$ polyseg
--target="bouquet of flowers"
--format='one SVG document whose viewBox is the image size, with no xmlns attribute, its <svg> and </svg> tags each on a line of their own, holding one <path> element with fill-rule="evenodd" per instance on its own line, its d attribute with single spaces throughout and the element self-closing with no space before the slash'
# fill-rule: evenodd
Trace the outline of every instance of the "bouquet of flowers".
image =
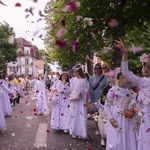
<svg viewBox="0 0 150 150">
<path fill-rule="evenodd" d="M 131 119 L 137 114 L 137 110 L 134 106 L 133 108 L 125 110 L 124 113 L 125 118 Z"/>
</svg>

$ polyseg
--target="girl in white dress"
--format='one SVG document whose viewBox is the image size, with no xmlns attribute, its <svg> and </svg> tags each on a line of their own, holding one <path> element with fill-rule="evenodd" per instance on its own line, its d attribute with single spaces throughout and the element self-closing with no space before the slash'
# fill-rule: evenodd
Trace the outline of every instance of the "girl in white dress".
<svg viewBox="0 0 150 150">
<path fill-rule="evenodd" d="M 68 127 L 67 122 L 69 106 L 68 108 L 69 101 L 68 98 L 70 85 L 69 82 L 69 77 L 67 72 L 63 72 L 58 80 L 55 81 L 51 89 L 53 93 L 52 102 L 52 106 L 51 123 L 51 128 L 53 129 L 60 130 L 64 130 L 64 132 L 67 132 Z"/>
<path fill-rule="evenodd" d="M 117 77 L 118 81 L 118 86 L 114 86 L 109 90 L 105 104 L 105 108 L 107 112 L 108 121 L 107 126 L 107 135 L 106 150 L 137 150 L 136 135 L 136 134 L 134 131 L 135 125 L 134 127 L 135 118 L 136 114 L 135 103 L 132 104 L 132 99 L 133 101 L 131 90 L 127 88 L 128 82 L 122 75 L 122 73 L 119 73 Z"/>
<path fill-rule="evenodd" d="M 137 76 L 128 70 L 128 57 L 127 48 L 124 47 L 124 44 L 122 40 L 121 39 L 118 41 L 116 41 L 116 47 L 117 47 L 121 49 L 123 53 L 122 60 L 122 72 L 126 79 L 136 86 L 137 88 L 138 86 L 138 94 L 137 101 L 141 103 L 141 111 L 139 111 L 139 115 L 141 116 L 141 123 L 139 131 L 138 146 L 137 150 L 146 150 L 150 149 L 150 53 L 148 54 L 143 54 L 143 55 L 140 60 L 143 62 L 143 72 L 144 77 L 141 77 Z"/>
<path fill-rule="evenodd" d="M 3 107 L 3 109 L 4 115 L 8 116 L 12 114 L 12 110 L 10 102 L 9 96 L 7 92 L 5 92 L 4 96 L 4 100 L 2 101 Z M 8 84 L 5 78 L 5 76 L 3 72 L 0 72 L 0 82 L 2 82 L 2 84 L 8 88 Z"/>
<path fill-rule="evenodd" d="M 36 105 L 37 114 L 39 115 L 43 115 L 46 110 L 48 109 L 47 100 L 47 96 L 46 85 L 45 85 L 47 74 L 47 70 L 44 75 L 44 79 L 41 74 L 38 75 L 38 79 L 35 84 L 35 95 L 37 100 Z"/>
<path fill-rule="evenodd" d="M 70 89 L 71 93 L 70 97 L 72 94 L 72 93 L 76 93 L 77 95 L 77 99 L 75 100 L 71 99 L 71 96 L 70 99 L 69 109 L 68 122 L 68 126 L 69 132 L 72 137 L 72 138 L 76 138 L 78 136 L 80 138 L 87 138 L 87 118 L 86 101 L 86 94 L 88 93 L 89 89 L 89 84 L 83 73 L 81 65 L 76 65 L 74 68 L 75 73 L 76 71 L 77 77 L 73 78 L 70 84 Z"/>
</svg>

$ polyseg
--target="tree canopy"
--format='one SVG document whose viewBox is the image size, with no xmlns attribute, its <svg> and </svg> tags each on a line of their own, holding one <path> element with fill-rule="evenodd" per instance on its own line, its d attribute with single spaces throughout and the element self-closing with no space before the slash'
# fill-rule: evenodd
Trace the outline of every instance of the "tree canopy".
<svg viewBox="0 0 150 150">
<path fill-rule="evenodd" d="M 13 61 L 16 61 L 17 55 L 17 51 L 16 53 L 17 47 L 17 43 L 15 39 L 15 34 L 12 27 L 10 27 L 7 23 L 5 24 L 1 24 L 0 27 L 0 56 L 1 54 L 0 59 L 1 66 L 0 68 L 1 70 L 5 70 L 6 72 L 7 67 L 6 63 Z"/>
<path fill-rule="evenodd" d="M 149 47 L 148 40 L 143 39 L 148 38 L 146 33 L 149 31 L 150 16 L 149 12 L 150 0 L 130 0 L 132 1 L 126 0 L 84 0 L 76 1 L 60 0 L 55 3 L 53 7 L 49 8 L 48 6 L 45 11 L 47 14 L 47 36 L 45 40 L 47 45 L 48 49 L 51 49 L 50 54 L 53 61 L 58 61 L 62 65 L 66 64 L 71 67 L 74 63 L 80 63 L 84 64 L 87 60 L 87 55 L 92 58 L 93 52 L 98 52 L 102 51 L 106 47 L 112 47 L 113 50 L 107 55 L 106 53 L 106 57 L 110 56 L 108 60 L 112 66 L 116 66 L 118 62 L 121 58 L 121 52 L 117 49 L 112 46 L 115 40 L 121 37 L 126 41 L 127 45 L 132 43 L 136 43 L 137 45 L 141 45 L 145 48 Z M 135 54 L 134 58 L 137 62 L 138 60 Z M 137 34 L 139 39 L 137 41 Z M 67 10 L 68 6 L 70 9 Z"/>
</svg>

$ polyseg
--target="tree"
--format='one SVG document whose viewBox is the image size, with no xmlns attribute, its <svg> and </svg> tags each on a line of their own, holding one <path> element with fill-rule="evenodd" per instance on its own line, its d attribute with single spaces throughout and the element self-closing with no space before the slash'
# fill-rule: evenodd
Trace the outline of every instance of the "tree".
<svg viewBox="0 0 150 150">
<path fill-rule="evenodd" d="M 52 11 L 54 15 L 54 17 L 52 20 L 48 16 L 46 21 L 50 23 L 47 28 L 48 32 L 47 39 L 53 39 L 53 41 L 49 43 L 47 42 L 48 47 L 53 49 L 52 52 L 56 56 L 57 54 L 57 59 L 62 61 L 64 64 L 66 60 L 69 60 L 70 54 L 72 59 L 73 60 L 69 61 L 70 65 L 73 64 L 75 57 L 75 62 L 86 63 L 86 55 L 92 57 L 93 51 L 101 51 L 105 45 L 107 47 L 112 47 L 114 41 L 120 37 L 124 38 L 127 33 L 129 33 L 136 28 L 141 31 L 147 28 L 150 18 L 149 14 L 148 9 L 150 5 L 150 0 L 135 0 L 131 1 L 123 0 L 95 0 L 94 2 L 90 0 L 80 0 L 81 5 L 78 9 L 69 13 L 62 11 L 65 7 L 68 0 L 61 0 L 54 4 Z M 113 67 L 120 66 L 121 54 L 120 50 L 113 47 L 113 50 L 111 54 L 111 60 Z M 73 52 L 72 41 L 71 43 L 72 38 L 74 40 L 78 40 L 78 48 L 77 52 Z M 61 41 L 65 41 L 66 46 L 58 50 L 56 43 L 57 40 Z M 60 37 L 57 36 L 57 31 L 62 28 L 64 28 L 66 32 Z M 92 19 L 93 25 L 88 25 L 86 18 Z M 51 26 L 51 22 L 52 23 L 56 25 L 55 26 Z M 80 20 L 76 18 L 80 16 Z M 64 21 L 62 25 L 62 20 Z M 49 16 L 49 14 L 46 15 Z M 85 25 L 86 22 L 86 27 Z"/>
<path fill-rule="evenodd" d="M 2 53 L 3 56 L 4 54 L 4 59 L 6 63 L 13 61 L 16 61 L 17 55 L 17 51 L 16 53 L 17 47 L 17 43 L 15 39 L 15 34 L 12 27 L 11 27 L 7 24 L 1 24 L 0 27 L 0 49 Z M 9 43 L 9 37 L 10 39 L 11 37 L 10 41 L 11 40 Z"/>
</svg>

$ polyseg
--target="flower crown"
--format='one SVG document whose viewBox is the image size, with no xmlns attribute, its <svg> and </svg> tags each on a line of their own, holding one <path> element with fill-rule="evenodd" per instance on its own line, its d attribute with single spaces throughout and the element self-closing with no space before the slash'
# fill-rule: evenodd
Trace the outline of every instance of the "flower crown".
<svg viewBox="0 0 150 150">
<path fill-rule="evenodd" d="M 145 63 L 149 62 L 150 60 L 150 54 L 146 54 L 144 53 L 140 58 L 140 62 Z"/>
</svg>

